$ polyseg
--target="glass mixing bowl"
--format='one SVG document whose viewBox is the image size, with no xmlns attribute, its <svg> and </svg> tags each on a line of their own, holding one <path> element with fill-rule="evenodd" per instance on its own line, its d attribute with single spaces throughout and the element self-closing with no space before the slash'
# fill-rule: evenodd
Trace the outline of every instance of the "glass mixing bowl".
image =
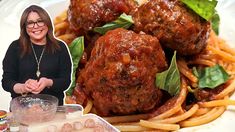
<svg viewBox="0 0 235 132">
<path fill-rule="evenodd" d="M 29 125 L 29 124 L 34 123 L 44 122 L 52 120 L 55 116 L 57 109 L 58 103 L 58 99 L 55 97 L 51 95 L 41 94 L 34 94 L 30 95 L 17 97 L 12 100 L 10 104 L 10 108 L 13 114 L 13 119 L 21 123 Z"/>
</svg>

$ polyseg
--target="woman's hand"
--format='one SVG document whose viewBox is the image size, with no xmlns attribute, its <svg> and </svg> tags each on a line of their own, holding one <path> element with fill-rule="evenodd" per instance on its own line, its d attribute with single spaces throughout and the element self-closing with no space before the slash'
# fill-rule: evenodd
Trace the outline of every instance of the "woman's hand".
<svg viewBox="0 0 235 132">
<path fill-rule="evenodd" d="M 28 79 L 25 83 L 25 89 L 30 92 L 31 92 L 38 88 L 39 87 L 38 82 L 37 80 L 32 79 Z"/>
<path fill-rule="evenodd" d="M 52 79 L 49 79 L 45 77 L 41 77 L 39 81 L 33 79 L 29 79 L 23 84 L 24 83 L 19 83 L 15 84 L 13 88 L 15 92 L 15 93 L 22 94 L 31 92 L 31 93 L 35 94 L 39 94 L 43 89 L 47 87 L 51 87 L 53 84 L 53 83 Z"/>
<path fill-rule="evenodd" d="M 18 94 L 22 94 L 31 92 L 32 90 L 27 88 L 25 84 L 23 83 L 16 83 L 13 87 L 14 92 Z"/>
<path fill-rule="evenodd" d="M 52 79 L 49 79 L 45 77 L 41 77 L 43 78 L 40 78 L 38 82 L 37 81 L 38 86 L 35 90 L 34 88 L 32 92 L 34 94 L 38 94 L 44 89 L 47 87 L 51 87 L 53 84 L 53 83 Z"/>
</svg>

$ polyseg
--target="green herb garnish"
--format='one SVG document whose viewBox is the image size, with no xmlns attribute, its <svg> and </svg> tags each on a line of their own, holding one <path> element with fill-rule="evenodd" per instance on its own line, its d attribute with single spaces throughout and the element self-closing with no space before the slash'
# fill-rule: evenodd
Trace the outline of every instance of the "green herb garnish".
<svg viewBox="0 0 235 132">
<path fill-rule="evenodd" d="M 108 31 L 111 30 L 118 28 L 123 28 L 127 29 L 135 22 L 132 20 L 132 16 L 128 15 L 127 16 L 124 12 L 123 14 L 119 16 L 119 18 L 114 21 L 110 23 L 108 23 L 101 27 L 96 27 L 95 26 L 94 31 L 100 33 L 100 34 L 104 34 Z"/>
<path fill-rule="evenodd" d="M 180 85 L 181 83 L 180 78 L 180 74 L 177 66 L 176 59 L 176 51 L 175 51 L 171 61 L 170 67 L 165 71 L 161 73 L 157 73 L 156 75 L 156 79 L 155 83 L 156 87 L 157 87 L 168 92 L 171 96 L 176 95 L 179 93 L 180 89 Z"/>
<path fill-rule="evenodd" d="M 69 48 L 70 53 L 72 58 L 73 64 L 72 79 L 72 83 L 71 85 L 66 92 L 66 94 L 71 96 L 74 89 L 76 85 L 76 71 L 78 67 L 79 62 L 83 54 L 84 50 L 84 37 L 82 36 L 80 37 L 79 37 L 73 40 L 71 44 L 68 46 Z"/>
<path fill-rule="evenodd" d="M 219 34 L 219 30 L 220 18 L 217 12 L 216 12 L 214 16 L 213 16 L 211 20 L 212 26 L 213 31 L 214 30 L 217 35 Z"/>
<path fill-rule="evenodd" d="M 198 87 L 202 89 L 203 88 L 209 88 L 213 89 L 220 85 L 224 83 L 229 79 L 229 75 L 228 74 L 224 69 L 223 67 L 217 64 L 218 65 L 216 65 L 212 67 L 207 67 L 203 69 L 194 70 L 194 72 L 193 73 L 197 76 L 199 80 L 198 85 Z"/>
<path fill-rule="evenodd" d="M 185 4 L 191 9 L 203 18 L 207 20 L 207 21 L 211 19 L 214 15 L 216 11 L 215 8 L 218 2 L 217 0 L 181 0 L 181 2 L 183 2 Z"/>
</svg>

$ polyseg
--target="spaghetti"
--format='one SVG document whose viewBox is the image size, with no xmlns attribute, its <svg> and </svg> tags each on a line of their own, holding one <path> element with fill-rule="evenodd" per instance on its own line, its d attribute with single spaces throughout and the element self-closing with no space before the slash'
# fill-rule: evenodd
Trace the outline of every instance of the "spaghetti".
<svg viewBox="0 0 235 132">
<path fill-rule="evenodd" d="M 176 98 L 174 105 L 168 110 L 160 114 L 155 114 L 153 118 L 151 114 L 131 115 L 127 116 L 105 117 L 104 119 L 116 126 L 119 130 L 124 131 L 136 131 L 157 130 L 172 131 L 177 130 L 184 127 L 188 127 L 200 125 L 205 124 L 214 120 L 220 116 L 226 109 L 226 105 L 235 105 L 235 101 L 225 98 L 228 96 L 235 90 L 235 81 L 234 77 L 235 73 L 235 50 L 232 49 L 221 39 L 212 31 L 209 38 L 207 46 L 203 52 L 193 59 L 189 61 L 183 58 L 179 58 L 177 62 L 181 76 L 181 89 L 180 93 Z M 197 88 L 197 84 L 198 80 L 196 76 L 192 73 L 192 69 L 188 66 L 204 67 L 209 66 L 214 66 L 215 64 L 219 64 L 231 75 L 230 80 L 226 82 L 225 87 L 220 93 L 212 97 L 211 96 L 212 101 L 206 102 L 198 102 L 190 106 L 184 107 L 184 103 L 186 99 L 188 92 L 188 87 L 193 89 Z M 68 28 L 69 24 L 67 20 L 67 14 L 65 10 L 63 13 L 56 17 L 54 21 L 55 27 L 55 35 L 62 40 L 69 44 L 71 43 L 73 39 L 77 37 L 73 31 Z M 89 100 L 86 107 L 84 112 L 87 113 L 92 109 L 92 101 Z M 70 99 L 68 99 L 66 103 L 71 103 Z"/>
</svg>

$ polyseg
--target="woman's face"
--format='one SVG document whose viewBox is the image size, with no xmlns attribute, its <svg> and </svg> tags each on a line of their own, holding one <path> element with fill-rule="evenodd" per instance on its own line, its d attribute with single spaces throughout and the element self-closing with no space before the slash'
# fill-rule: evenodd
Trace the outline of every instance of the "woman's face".
<svg viewBox="0 0 235 132">
<path fill-rule="evenodd" d="M 46 44 L 46 36 L 48 31 L 48 27 L 40 17 L 37 12 L 30 12 L 27 19 L 26 26 L 26 30 L 30 38 L 30 39 L 33 43 L 40 44 Z"/>
</svg>

